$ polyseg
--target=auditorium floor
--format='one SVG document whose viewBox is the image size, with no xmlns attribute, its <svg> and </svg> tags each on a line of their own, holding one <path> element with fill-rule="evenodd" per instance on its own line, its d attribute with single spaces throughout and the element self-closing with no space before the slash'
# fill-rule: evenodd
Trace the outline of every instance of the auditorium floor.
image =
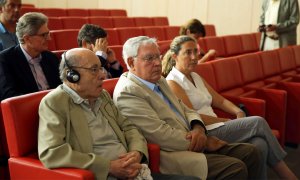
<svg viewBox="0 0 300 180">
<path fill-rule="evenodd" d="M 285 149 L 288 154 L 286 158 L 285 157 L 285 161 L 287 164 L 300 180 L 300 146 L 299 144 L 298 148 L 285 147 Z M 279 179 L 275 173 L 270 169 L 268 171 L 268 175 L 269 179 L 275 180 Z"/>
</svg>

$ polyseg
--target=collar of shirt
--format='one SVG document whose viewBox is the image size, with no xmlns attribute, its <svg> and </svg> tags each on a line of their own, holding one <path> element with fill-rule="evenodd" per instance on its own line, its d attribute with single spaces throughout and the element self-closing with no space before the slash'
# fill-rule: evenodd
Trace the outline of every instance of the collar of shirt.
<svg viewBox="0 0 300 180">
<path fill-rule="evenodd" d="M 96 55 L 99 56 L 104 57 L 102 58 L 107 59 L 107 53 L 103 51 L 96 51 Z"/>
<path fill-rule="evenodd" d="M 143 79 L 142 79 L 134 74 L 130 72 L 129 73 L 135 77 L 150 89 L 153 91 L 154 91 L 154 89 L 156 85 L 156 84 L 149 82 Z"/>
<path fill-rule="evenodd" d="M 175 66 L 173 66 L 172 71 L 174 71 L 174 72 L 179 79 L 180 77 L 181 81 L 183 81 L 184 82 L 186 78 L 186 76 L 181 72 L 177 69 L 176 70 Z"/>
<path fill-rule="evenodd" d="M 21 44 L 20 46 L 22 51 L 26 58 L 29 63 L 30 63 L 30 60 L 35 59 L 41 60 L 42 58 L 41 54 L 37 57 L 35 58 L 31 57 L 22 46 Z"/>
<path fill-rule="evenodd" d="M 3 33 L 8 33 L 8 32 L 2 23 L 0 21 L 0 32 Z"/>
<path fill-rule="evenodd" d="M 90 107 L 90 105 L 88 99 L 84 99 L 80 97 L 78 93 L 72 89 L 64 83 L 62 85 L 62 89 L 68 94 L 69 94 L 75 104 L 82 104 L 82 103 L 87 106 Z M 95 104 L 96 104 L 95 108 L 96 107 L 101 103 L 101 101 L 100 97 L 98 97 Z"/>
</svg>

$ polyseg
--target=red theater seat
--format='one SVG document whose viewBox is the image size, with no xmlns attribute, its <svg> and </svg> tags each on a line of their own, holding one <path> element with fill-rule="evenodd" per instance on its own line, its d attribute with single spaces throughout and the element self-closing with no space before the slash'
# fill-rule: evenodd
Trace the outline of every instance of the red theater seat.
<svg viewBox="0 0 300 180">
<path fill-rule="evenodd" d="M 203 38 L 203 40 L 206 45 L 207 50 L 213 49 L 216 50 L 217 53 L 217 57 L 225 57 L 226 55 L 226 51 L 223 39 L 222 37 L 207 37 Z"/>
<path fill-rule="evenodd" d="M 153 23 L 153 22 L 152 18 L 148 17 L 135 17 L 133 18 L 135 23 L 136 27 L 151 26 L 155 25 Z"/>
<path fill-rule="evenodd" d="M 246 53 L 259 51 L 259 47 L 256 41 L 255 37 L 253 33 L 249 34 L 241 34 L 240 36 L 242 45 L 243 53 Z"/>
<path fill-rule="evenodd" d="M 165 33 L 166 37 L 166 40 L 173 40 L 176 36 L 180 36 L 179 35 L 180 26 L 163 26 L 164 28 Z"/>
<path fill-rule="evenodd" d="M 91 16 L 93 17 L 88 17 L 88 18 L 90 24 L 94 24 L 100 26 L 102 28 L 113 28 L 114 26 L 113 22 L 111 17 L 103 17 Z"/>
<path fill-rule="evenodd" d="M 152 17 L 153 21 L 153 24 L 156 26 L 169 26 L 169 22 L 167 17 Z"/>
<path fill-rule="evenodd" d="M 129 38 L 139 36 L 144 35 L 142 30 L 140 29 L 142 28 L 134 27 L 129 27 L 125 28 L 126 27 L 122 28 L 116 28 L 116 30 L 117 30 L 120 43 L 119 45 L 123 45 Z"/>
<path fill-rule="evenodd" d="M 47 16 L 50 17 L 56 17 L 67 16 L 67 14 L 66 9 L 58 8 L 40 8 L 40 12 L 41 12 Z"/>
<path fill-rule="evenodd" d="M 206 33 L 206 37 L 212 36 L 216 36 L 216 33 L 215 26 L 211 24 L 205 24 L 204 26 Z"/>
<path fill-rule="evenodd" d="M 66 8 L 67 15 L 70 16 L 80 16 L 84 17 L 89 16 L 89 13 L 87 9 L 72 8 L 68 8 L 67 10 Z"/>
<path fill-rule="evenodd" d="M 133 18 L 125 17 L 113 17 L 112 19 L 114 26 L 114 27 L 118 28 L 119 27 L 136 27 L 135 23 Z"/>
<path fill-rule="evenodd" d="M 89 16 L 110 16 L 110 11 L 106 9 L 89 9 L 88 12 L 89 12 Z"/>
<path fill-rule="evenodd" d="M 51 30 L 59 30 L 63 29 L 63 22 L 62 24 L 61 18 L 57 17 L 48 17 L 48 28 Z"/>
<path fill-rule="evenodd" d="M 147 27 L 141 27 L 142 30 L 144 35 L 150 37 L 156 38 L 159 41 L 167 40 L 166 36 L 165 35 L 164 28 L 159 26 L 151 26 Z"/>
<path fill-rule="evenodd" d="M 115 45 L 119 45 L 121 44 L 119 39 L 117 30 L 115 29 L 105 29 L 107 33 L 108 37 L 107 36 L 108 42 L 108 43 L 110 46 Z"/>
<path fill-rule="evenodd" d="M 55 42 L 55 46 L 57 48 L 53 50 L 67 50 L 69 49 L 78 47 L 77 41 L 77 37 L 79 29 L 68 29 L 66 30 L 57 30 L 51 31 L 51 35 Z"/>
<path fill-rule="evenodd" d="M 222 37 L 224 42 L 226 52 L 226 56 L 231 56 L 238 55 L 243 53 L 242 44 L 241 40 L 239 35 L 227 35 Z"/>
<path fill-rule="evenodd" d="M 80 29 L 83 25 L 88 23 L 88 18 L 86 17 L 61 17 L 61 20 L 64 28 L 62 29 Z"/>
<path fill-rule="evenodd" d="M 116 58 L 119 62 L 120 64 L 123 68 L 123 72 L 124 72 L 128 71 L 127 66 L 122 56 L 122 50 L 123 46 L 121 45 L 115 45 L 113 46 L 109 46 L 109 48 L 113 50 L 115 52 Z"/>
<path fill-rule="evenodd" d="M 110 16 L 122 16 L 127 17 L 127 13 L 126 10 L 122 9 L 111 9 L 109 10 L 110 14 L 109 12 Z"/>
</svg>

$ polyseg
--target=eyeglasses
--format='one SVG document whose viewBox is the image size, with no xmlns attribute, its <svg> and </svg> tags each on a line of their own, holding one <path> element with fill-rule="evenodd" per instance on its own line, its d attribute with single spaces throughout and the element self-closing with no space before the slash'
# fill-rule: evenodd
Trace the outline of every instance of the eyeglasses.
<svg viewBox="0 0 300 180">
<path fill-rule="evenodd" d="M 159 54 L 154 54 L 152 55 L 147 55 L 143 57 L 138 57 L 141 59 L 149 63 L 151 63 L 155 61 L 156 60 L 157 60 L 161 61 L 161 57 L 160 59 L 161 55 Z M 139 56 L 134 56 L 137 57 Z"/>
<path fill-rule="evenodd" d="M 47 39 L 50 35 L 50 31 L 47 32 L 39 34 L 32 35 L 35 36 L 39 36 L 45 38 L 43 39 Z"/>
<path fill-rule="evenodd" d="M 89 67 L 91 68 L 83 67 L 71 66 L 71 68 L 76 68 L 88 70 L 93 74 L 95 75 L 99 73 L 99 72 L 104 73 L 106 73 L 106 71 L 104 67 Z"/>
</svg>

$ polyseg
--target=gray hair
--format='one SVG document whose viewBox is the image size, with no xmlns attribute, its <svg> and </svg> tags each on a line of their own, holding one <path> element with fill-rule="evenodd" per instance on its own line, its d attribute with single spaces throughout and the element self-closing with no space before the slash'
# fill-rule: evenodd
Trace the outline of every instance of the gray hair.
<svg viewBox="0 0 300 180">
<path fill-rule="evenodd" d="M 178 55 L 178 54 L 181 49 L 182 44 L 183 44 L 186 42 L 192 41 L 196 43 L 198 42 L 192 37 L 185 35 L 181 35 L 183 36 L 178 36 L 174 38 L 170 45 L 170 48 L 163 58 L 162 65 L 162 74 L 165 78 L 167 76 L 172 69 L 172 67 L 176 65 L 176 63 L 172 56 L 174 54 Z"/>
<path fill-rule="evenodd" d="M 0 7 L 3 7 L 7 2 L 7 0 L 0 0 Z"/>
<path fill-rule="evenodd" d="M 146 36 L 139 36 L 137 37 L 130 38 L 124 43 L 123 48 L 122 55 L 125 62 L 127 66 L 127 69 L 131 69 L 130 68 L 128 64 L 128 58 L 133 57 L 133 58 L 137 56 L 138 54 L 138 50 L 141 45 L 150 44 L 154 44 L 158 47 L 157 43 L 155 38 L 151 38 Z"/>
<path fill-rule="evenodd" d="M 61 55 L 61 59 L 59 67 L 59 75 L 62 82 L 64 82 L 65 79 L 66 81 L 66 74 L 67 70 L 71 70 L 69 69 L 74 66 L 78 66 L 78 61 L 79 63 L 78 59 L 79 57 L 75 55 L 73 54 L 75 53 L 70 53 L 70 56 L 67 50 L 66 52 L 65 52 Z"/>
<path fill-rule="evenodd" d="M 20 43 L 23 44 L 24 44 L 24 38 L 23 40 L 24 35 L 35 35 L 44 24 L 48 23 L 48 17 L 41 13 L 35 12 L 30 12 L 25 14 L 24 14 L 18 21 L 16 28 L 16 34 Z"/>
</svg>

